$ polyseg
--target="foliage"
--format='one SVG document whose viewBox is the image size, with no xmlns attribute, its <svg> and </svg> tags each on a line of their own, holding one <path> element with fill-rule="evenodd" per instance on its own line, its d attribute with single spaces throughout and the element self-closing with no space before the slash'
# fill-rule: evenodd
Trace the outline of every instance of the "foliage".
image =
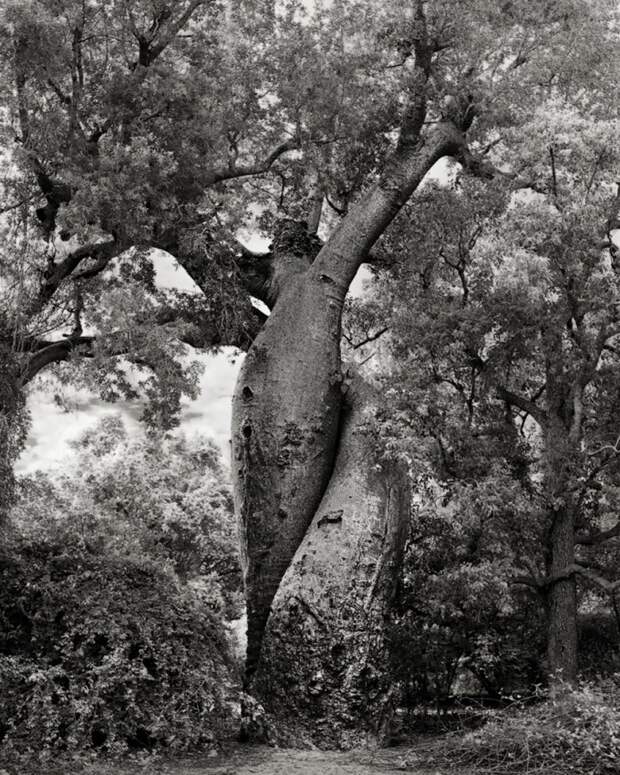
<svg viewBox="0 0 620 775">
<path fill-rule="evenodd" d="M 583 684 L 577 689 L 564 692 L 537 705 L 522 707 L 491 720 L 481 729 L 447 741 L 442 751 L 434 757 L 434 762 L 459 771 L 471 766 L 482 775 L 521 775 L 525 773 L 540 773 L 546 775 L 563 775 L 570 773 L 601 775 L 618 772 L 620 737 L 620 688 L 617 677 L 604 682 Z"/>
<path fill-rule="evenodd" d="M 232 683 L 227 645 L 220 617 L 199 590 L 181 587 L 174 578 L 151 562 L 90 553 L 76 543 L 15 543 L 1 559 L 0 630 L 0 678 L 3 700 L 0 712 L 0 739 L 5 752 L 38 753 L 95 749 L 111 753 L 158 746 L 181 750 L 213 745 L 230 716 L 228 697 Z"/>
<path fill-rule="evenodd" d="M 427 499 L 415 510 L 406 551 L 396 620 L 391 631 L 392 651 L 395 662 L 395 672 L 402 685 L 405 704 L 411 707 L 446 704 L 459 692 L 478 694 L 498 698 L 516 691 L 527 691 L 542 679 L 541 669 L 543 646 L 541 636 L 544 625 L 540 610 L 528 594 L 508 582 L 512 572 L 501 535 L 501 515 L 453 509 L 436 503 L 427 492 Z"/>
<path fill-rule="evenodd" d="M 0 715 L 0 745 L 14 753 L 92 750 L 115 753 L 138 748 L 200 749 L 210 745 L 229 731 L 237 670 L 230 652 L 228 622 L 240 614 L 240 577 L 233 530 L 231 499 L 215 446 L 207 440 L 140 434 L 132 439 L 119 417 L 110 417 L 88 431 L 75 443 L 76 458 L 66 460 L 75 470 L 55 477 L 39 473 L 19 481 L 19 498 L 11 513 L 10 531 L 2 548 L 0 608 L 0 690 L 4 699 Z"/>
<path fill-rule="evenodd" d="M 213 604 L 229 619 L 239 615 L 241 583 L 230 489 L 219 460 L 219 452 L 212 441 L 198 437 L 189 441 L 184 438 L 162 435 L 129 434 L 121 418 L 112 415 L 85 432 L 75 444 L 75 458 L 66 462 L 75 469 L 56 478 L 40 473 L 23 479 L 20 484 L 22 495 L 12 512 L 12 522 L 25 539 L 35 541 L 43 537 L 56 543 L 75 542 L 93 552 L 140 560 L 147 558 L 172 571 L 183 581 L 192 581 L 209 591 Z"/>
<path fill-rule="evenodd" d="M 485 184 L 462 176 L 449 185 L 430 184 L 418 200 L 405 208 L 397 226 L 383 242 L 397 264 L 383 276 L 384 306 L 391 319 L 393 367 L 387 381 L 393 409 L 385 412 L 384 432 L 390 444 L 438 483 L 449 512 L 472 524 L 483 521 L 488 541 L 502 548 L 506 582 L 512 577 L 545 595 L 573 584 L 566 580 L 579 573 L 581 594 L 597 583 L 604 597 L 616 563 L 600 561 L 617 556 L 615 495 L 619 460 L 615 443 L 618 387 L 617 341 L 620 288 L 613 232 L 620 203 L 612 181 L 619 165 L 611 137 L 618 132 L 615 112 L 602 124 L 577 112 L 570 114 L 576 133 L 564 136 L 569 110 L 563 101 L 552 100 L 532 118 L 532 130 L 546 139 L 554 183 L 540 190 L 528 179 L 525 193 L 511 191 L 502 179 Z M 566 525 L 577 548 L 562 557 L 553 525 Z M 609 541 L 590 540 L 610 530 Z M 550 619 L 549 632 L 559 627 L 559 618 Z M 415 262 L 409 258 L 415 243 Z"/>
<path fill-rule="evenodd" d="M 620 630 L 618 618 L 605 611 L 607 601 L 599 596 L 594 598 L 598 604 L 596 611 L 589 613 L 583 613 L 578 617 L 580 669 L 582 675 L 586 678 L 591 680 L 599 676 L 620 673 Z"/>
</svg>

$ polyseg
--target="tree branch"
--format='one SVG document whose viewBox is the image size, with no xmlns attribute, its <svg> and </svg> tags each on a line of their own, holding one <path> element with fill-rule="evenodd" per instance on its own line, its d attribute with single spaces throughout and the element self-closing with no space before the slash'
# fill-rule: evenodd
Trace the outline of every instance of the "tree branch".
<svg viewBox="0 0 620 775">
<path fill-rule="evenodd" d="M 127 247 L 113 239 L 109 241 L 87 244 L 75 250 L 69 254 L 60 262 L 51 266 L 38 293 L 29 310 L 29 314 L 34 314 L 39 311 L 48 303 L 64 280 L 70 276 L 83 260 L 94 257 L 100 267 L 99 271 L 115 257 L 120 255 Z"/>
<path fill-rule="evenodd" d="M 609 581 L 592 570 L 576 563 L 569 567 L 571 568 L 573 574 L 578 574 L 588 579 L 609 593 L 614 593 L 616 589 L 620 589 L 620 579 L 610 583 Z"/>
<path fill-rule="evenodd" d="M 380 329 L 375 333 L 366 337 L 362 340 L 358 342 L 354 343 L 350 338 L 345 335 L 344 339 L 345 338 L 350 347 L 354 350 L 356 350 L 378 339 L 390 329 L 387 326 Z"/>
<path fill-rule="evenodd" d="M 398 142 L 399 149 L 416 146 L 426 117 L 427 108 L 426 89 L 431 70 L 432 56 L 433 52 L 429 42 L 427 26 L 423 0 L 416 0 L 414 16 L 414 34 L 412 44 L 415 55 L 415 59 L 412 82 L 410 86 L 411 95 L 407 102 L 402 118 Z"/>
<path fill-rule="evenodd" d="M 549 576 L 543 577 L 521 575 L 517 576 L 512 579 L 513 583 L 521 583 L 533 586 L 539 589 L 544 589 L 560 581 L 568 579 L 578 574 L 588 579 L 609 593 L 614 593 L 616 589 L 620 589 L 620 580 L 610 582 L 592 570 L 577 563 L 572 563 L 565 568 L 558 572 Z"/>
<path fill-rule="evenodd" d="M 483 158 L 483 154 L 474 154 L 466 144 L 463 144 L 457 157 L 457 160 L 466 172 L 476 177 L 488 180 L 500 178 L 510 181 L 514 190 L 527 189 L 544 194 L 548 193 L 547 188 L 534 179 L 521 177 L 516 173 L 503 171 L 487 160 Z"/>
<path fill-rule="evenodd" d="M 576 543 L 582 545 L 595 545 L 603 543 L 612 538 L 620 536 L 620 520 L 615 526 L 607 530 L 588 534 L 580 534 L 576 535 L 575 540 Z"/>
<path fill-rule="evenodd" d="M 170 44 L 189 20 L 195 11 L 202 5 L 211 2 L 211 0 L 192 0 L 188 5 L 185 11 L 178 17 L 176 21 L 170 22 L 165 30 L 161 34 L 161 40 L 154 46 L 150 46 L 148 65 L 152 63 Z M 159 23 L 155 29 L 159 33 L 162 28 Z"/>
<path fill-rule="evenodd" d="M 68 360 L 73 352 L 81 348 L 85 348 L 83 353 L 84 357 L 92 357 L 92 347 L 96 338 L 92 336 L 71 337 L 53 342 L 41 342 L 40 347 L 27 362 L 21 373 L 21 381 L 23 385 L 28 384 L 38 373 L 51 364 Z"/>
<path fill-rule="evenodd" d="M 290 139 L 281 143 L 269 154 L 261 161 L 251 164 L 239 166 L 229 166 L 212 169 L 206 173 L 204 184 L 207 186 L 224 181 L 244 177 L 261 175 L 269 171 L 275 162 L 286 152 L 297 149 L 299 146 L 298 140 Z"/>
<path fill-rule="evenodd" d="M 366 259 L 371 248 L 420 184 L 427 173 L 438 160 L 446 156 L 457 155 L 464 142 L 463 132 L 449 122 L 439 122 L 423 141 L 414 146 L 401 144 L 387 161 L 378 181 L 346 214 L 323 247 L 313 264 L 313 271 L 326 282 L 332 283 L 338 294 L 344 296 L 359 267 Z"/>
<path fill-rule="evenodd" d="M 547 420 L 547 415 L 545 411 L 538 406 L 532 401 L 507 389 L 499 385 L 496 389 L 498 397 L 502 400 L 526 412 L 533 417 L 540 426 L 543 428 Z"/>
</svg>

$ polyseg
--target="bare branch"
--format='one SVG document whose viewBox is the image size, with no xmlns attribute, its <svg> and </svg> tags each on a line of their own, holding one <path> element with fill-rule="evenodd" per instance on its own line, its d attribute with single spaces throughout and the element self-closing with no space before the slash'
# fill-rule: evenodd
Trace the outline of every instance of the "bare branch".
<svg viewBox="0 0 620 775">
<path fill-rule="evenodd" d="M 554 198 L 557 200 L 558 196 L 557 175 L 556 170 L 556 166 L 554 149 L 553 145 L 549 145 L 549 150 L 551 166 L 552 174 L 552 190 Z"/>
<path fill-rule="evenodd" d="M 29 117 L 25 94 L 26 78 L 26 68 L 27 46 L 26 40 L 21 35 L 16 38 L 14 45 L 14 56 L 15 82 L 17 97 L 18 115 L 21 134 L 21 141 L 23 145 L 27 145 L 30 133 Z"/>
<path fill-rule="evenodd" d="M 494 164 L 483 158 L 486 151 L 480 154 L 474 154 L 464 142 L 456 158 L 466 172 L 476 177 L 489 180 L 497 178 L 502 178 L 510 182 L 513 190 L 529 189 L 538 193 L 548 194 L 547 189 L 534 179 L 522 177 L 516 173 L 504 171 L 500 169 Z"/>
<path fill-rule="evenodd" d="M 517 584 L 527 585 L 539 590 L 541 589 L 541 584 L 539 580 L 528 575 L 524 574 L 522 575 L 517 575 L 510 578 L 510 583 Z"/>
<path fill-rule="evenodd" d="M 71 98 L 69 103 L 70 107 L 70 124 L 72 132 L 79 129 L 78 112 L 84 80 L 82 61 L 82 49 L 83 19 L 77 23 L 73 31 L 72 44 L 72 63 L 71 70 L 72 92 Z"/>
<path fill-rule="evenodd" d="M 362 340 L 358 342 L 354 343 L 349 337 L 345 336 L 345 338 L 348 343 L 353 350 L 357 350 L 365 345 L 377 340 L 390 329 L 387 326 L 380 329 L 375 333 L 366 337 Z"/>
<path fill-rule="evenodd" d="M 588 457 L 593 457 L 603 452 L 608 451 L 614 454 L 620 454 L 620 434 L 613 445 L 609 444 L 603 445 L 596 449 L 588 453 Z"/>
<path fill-rule="evenodd" d="M 28 384 L 38 373 L 51 364 L 68 360 L 72 354 L 82 349 L 83 357 L 92 357 L 92 347 L 96 338 L 91 336 L 72 337 L 52 342 L 41 342 L 41 346 L 26 363 L 21 375 L 21 381 L 23 385 Z"/>
<path fill-rule="evenodd" d="M 10 211 L 18 208 L 33 201 L 37 195 L 36 194 L 32 194 L 16 202 L 11 204 L 0 208 L 0 215 Z"/>
<path fill-rule="evenodd" d="M 542 590 L 558 582 L 571 578 L 577 574 L 582 576 L 588 579 L 612 595 L 618 589 L 620 589 L 620 580 L 610 582 L 591 569 L 577 563 L 572 563 L 560 571 L 549 576 L 541 577 L 534 575 L 520 575 L 512 578 L 512 582 L 530 585 Z"/>
<path fill-rule="evenodd" d="M 578 564 L 574 564 L 570 566 L 572 572 L 580 575 L 588 579 L 604 590 L 609 593 L 613 593 L 618 589 L 620 589 L 620 580 L 618 580 L 611 582 L 590 569 Z"/>
<path fill-rule="evenodd" d="M 52 79 L 48 77 L 48 84 L 56 94 L 63 105 L 71 105 L 71 97 L 63 92 L 59 85 Z"/>
<path fill-rule="evenodd" d="M 180 31 L 187 23 L 196 10 L 210 0 L 192 0 L 188 5 L 185 11 L 180 15 L 176 21 L 170 23 L 156 46 L 152 47 L 150 62 L 159 56 L 170 44 L 173 41 Z"/>
</svg>

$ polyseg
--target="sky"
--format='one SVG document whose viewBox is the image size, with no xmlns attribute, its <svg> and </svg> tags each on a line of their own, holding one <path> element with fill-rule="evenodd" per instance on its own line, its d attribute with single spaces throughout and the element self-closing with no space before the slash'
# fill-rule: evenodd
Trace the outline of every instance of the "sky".
<svg viewBox="0 0 620 775">
<path fill-rule="evenodd" d="M 27 445 L 18 462 L 17 469 L 19 473 L 30 473 L 38 469 L 50 471 L 62 469 L 69 461 L 72 451 L 69 444 L 103 417 L 120 412 L 128 426 L 137 428 L 141 407 L 137 401 L 124 401 L 112 404 L 102 401 L 85 390 L 77 391 L 65 388 L 55 393 L 43 378 L 35 382 L 27 400 L 32 422 Z M 207 355 L 196 352 L 195 357 L 203 362 L 205 367 L 200 386 L 200 396 L 194 401 L 185 401 L 179 430 L 188 435 L 199 433 L 209 436 L 219 445 L 225 460 L 229 461 L 231 402 L 235 381 L 243 356 L 233 348 L 226 348 L 218 355 Z M 188 290 L 195 286 L 185 272 L 170 255 L 160 252 L 155 259 L 158 286 L 175 287 Z"/>
</svg>

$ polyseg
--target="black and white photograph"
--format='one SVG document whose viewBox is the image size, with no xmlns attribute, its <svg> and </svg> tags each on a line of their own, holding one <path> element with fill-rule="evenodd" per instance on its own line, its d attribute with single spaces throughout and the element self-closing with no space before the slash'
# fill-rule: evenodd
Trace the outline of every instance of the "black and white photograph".
<svg viewBox="0 0 620 775">
<path fill-rule="evenodd" d="M 620 0 L 0 0 L 0 775 L 620 775 Z"/>
</svg>

